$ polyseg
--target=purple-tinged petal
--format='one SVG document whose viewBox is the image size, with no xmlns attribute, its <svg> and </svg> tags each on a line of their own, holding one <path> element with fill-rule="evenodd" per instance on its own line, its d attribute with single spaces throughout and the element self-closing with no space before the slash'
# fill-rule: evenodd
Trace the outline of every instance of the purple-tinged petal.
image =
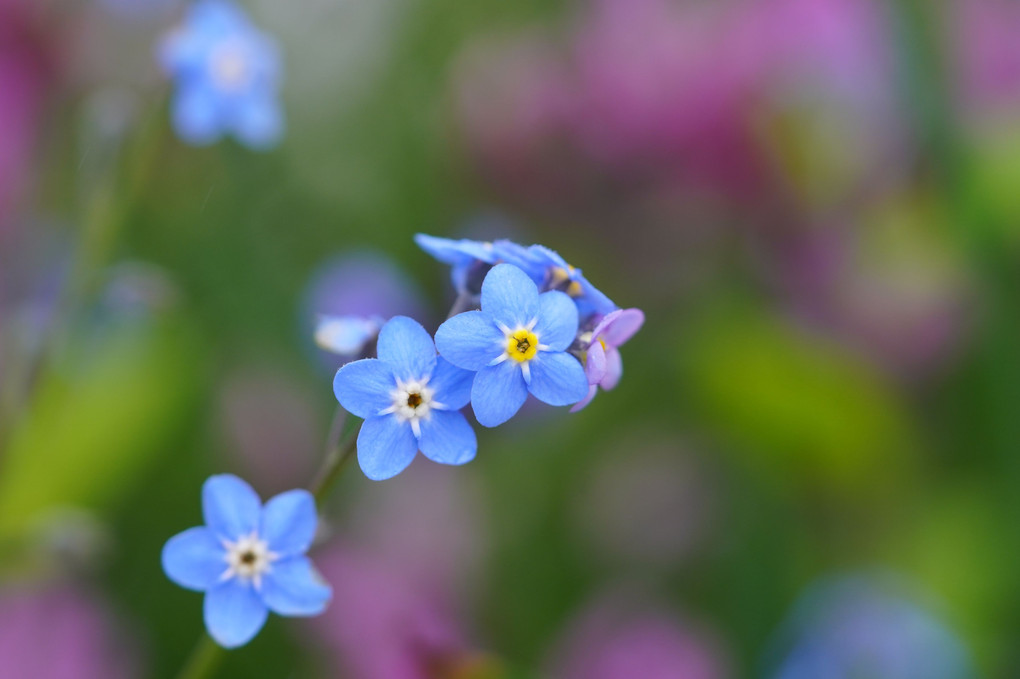
<svg viewBox="0 0 1020 679">
<path fill-rule="evenodd" d="M 234 108 L 231 121 L 234 134 L 247 147 L 257 150 L 266 150 L 276 145 L 283 136 L 285 127 L 284 114 L 274 92 L 260 91 L 247 97 Z"/>
<path fill-rule="evenodd" d="M 367 477 L 373 480 L 384 480 L 399 474 L 413 461 L 418 449 L 418 442 L 409 423 L 399 422 L 394 415 L 366 418 L 359 433 L 357 444 L 358 463 Z"/>
<path fill-rule="evenodd" d="M 598 386 L 594 384 L 589 386 L 589 390 L 587 396 L 576 404 L 570 408 L 569 412 L 574 413 L 578 412 L 583 409 L 593 400 L 596 395 L 598 390 Z"/>
<path fill-rule="evenodd" d="M 277 495 L 267 501 L 262 512 L 260 537 L 266 541 L 270 550 L 283 556 L 302 554 L 309 548 L 315 535 L 317 523 L 317 514 L 314 497 L 307 490 L 295 489 Z"/>
<path fill-rule="evenodd" d="M 234 577 L 211 589 L 206 593 L 204 603 L 204 616 L 206 627 L 211 637 L 223 648 L 236 648 L 249 642 L 262 628 L 268 616 L 268 610 L 250 583 Z"/>
<path fill-rule="evenodd" d="M 507 421 L 517 413 L 527 398 L 527 386 L 518 363 L 512 360 L 507 360 L 494 366 L 485 367 L 476 374 L 472 387 L 471 402 L 477 421 L 485 427 L 495 427 Z"/>
<path fill-rule="evenodd" d="M 453 465 L 463 464 L 474 459 L 477 451 L 477 440 L 474 431 L 463 414 L 459 412 L 443 411 L 432 411 L 429 418 L 421 422 L 420 450 L 425 456 L 438 463 Z"/>
<path fill-rule="evenodd" d="M 432 374 L 436 364 L 436 349 L 431 336 L 419 323 L 405 316 L 396 316 L 388 321 L 380 330 L 377 347 L 378 358 L 392 368 L 397 378 L 404 380 L 418 380 Z"/>
<path fill-rule="evenodd" d="M 389 365 L 377 359 L 363 359 L 343 365 L 335 375 L 333 384 L 335 396 L 343 407 L 356 416 L 364 418 L 372 417 L 390 406 L 392 401 L 390 393 L 396 386 L 393 370 Z"/>
<path fill-rule="evenodd" d="M 584 369 L 576 358 L 564 352 L 541 352 L 530 362 L 531 378 L 529 390 L 536 398 L 548 404 L 556 406 L 572 405 L 584 399 L 590 389 Z"/>
<path fill-rule="evenodd" d="M 442 357 L 438 357 L 436 368 L 429 382 L 429 387 L 435 390 L 434 399 L 450 410 L 459 410 L 467 405 L 470 400 L 471 388 L 474 377 L 474 372 L 457 367 Z"/>
<path fill-rule="evenodd" d="M 219 539 L 214 532 L 205 527 L 195 527 L 182 532 L 169 539 L 164 546 L 161 557 L 163 570 L 171 581 L 185 588 L 198 591 L 204 591 L 215 585 L 226 570 L 225 551 Z"/>
<path fill-rule="evenodd" d="M 202 506 L 205 523 L 217 536 L 233 541 L 242 536 L 250 534 L 258 529 L 261 516 L 261 501 L 251 486 L 237 476 L 226 474 L 211 476 L 202 487 Z"/>
<path fill-rule="evenodd" d="M 645 318 L 644 314 L 640 309 L 632 308 L 616 311 L 606 316 L 593 333 L 593 339 L 600 336 L 608 346 L 619 347 L 628 341 L 643 325 Z"/>
<path fill-rule="evenodd" d="M 606 368 L 606 347 L 600 340 L 594 340 L 592 344 L 587 351 L 585 367 L 586 376 L 590 385 L 596 385 L 600 383 L 605 376 Z"/>
<path fill-rule="evenodd" d="M 606 370 L 605 375 L 600 383 L 601 388 L 608 390 L 614 389 L 622 376 L 623 369 L 622 364 L 622 360 L 620 352 L 614 348 L 609 348 L 606 353 Z"/>
<path fill-rule="evenodd" d="M 483 311 L 496 321 L 512 329 L 518 326 L 528 325 L 537 316 L 539 308 L 539 296 L 537 286 L 526 273 L 516 266 L 508 264 L 498 264 L 490 270 L 482 284 L 481 293 L 481 306 Z"/>
<path fill-rule="evenodd" d="M 481 311 L 468 311 L 454 316 L 443 323 L 436 332 L 435 342 L 441 356 L 454 365 L 467 370 L 477 371 L 487 366 L 506 350 L 505 337 L 488 315 Z"/>
<path fill-rule="evenodd" d="M 540 295 L 538 321 L 534 329 L 540 343 L 547 346 L 553 351 L 565 351 L 573 342 L 576 338 L 578 329 L 578 312 L 577 307 L 567 294 L 557 291 L 550 291 Z"/>
<path fill-rule="evenodd" d="M 298 556 L 275 562 L 271 565 L 271 570 L 264 575 L 260 592 L 261 597 L 266 606 L 275 613 L 286 616 L 313 616 L 323 612 L 332 597 L 332 589 L 316 571 L 308 557 Z"/>
</svg>

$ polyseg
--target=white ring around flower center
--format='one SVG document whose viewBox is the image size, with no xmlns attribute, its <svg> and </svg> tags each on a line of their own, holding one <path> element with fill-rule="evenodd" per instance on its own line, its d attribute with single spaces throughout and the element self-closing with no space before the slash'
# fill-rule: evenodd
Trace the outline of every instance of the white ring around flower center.
<svg viewBox="0 0 1020 679">
<path fill-rule="evenodd" d="M 420 421 L 429 418 L 432 409 L 445 409 L 444 405 L 434 400 L 435 389 L 428 387 L 428 377 L 417 380 L 402 381 L 398 379 L 396 388 L 390 392 L 392 405 L 384 410 L 380 414 L 394 414 L 400 422 L 409 422 L 416 436 L 421 437 Z"/>
<path fill-rule="evenodd" d="M 221 576 L 221 582 L 234 577 L 252 581 L 256 589 L 261 588 L 261 576 L 270 571 L 272 562 L 278 559 L 279 555 L 269 550 L 267 542 L 259 538 L 256 532 L 241 537 L 236 541 L 223 540 L 222 544 L 226 550 L 224 558 L 228 565 L 227 569 Z"/>
</svg>

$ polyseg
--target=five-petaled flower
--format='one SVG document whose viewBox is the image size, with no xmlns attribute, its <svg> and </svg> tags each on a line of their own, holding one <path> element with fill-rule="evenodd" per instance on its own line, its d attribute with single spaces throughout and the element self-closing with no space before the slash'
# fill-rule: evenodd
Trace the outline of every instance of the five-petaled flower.
<svg viewBox="0 0 1020 679">
<path fill-rule="evenodd" d="M 283 115 L 278 99 L 280 72 L 279 50 L 274 40 L 253 26 L 241 8 L 225 0 L 199 0 L 189 8 L 183 25 L 168 35 L 159 45 L 158 54 L 162 68 L 175 80 L 176 88 L 172 103 L 172 120 L 174 128 L 181 139 L 194 145 L 207 145 L 229 133 L 251 148 L 264 149 L 276 144 L 283 132 Z"/>
<path fill-rule="evenodd" d="M 639 308 L 613 311 L 604 317 L 594 329 L 587 341 L 588 345 L 585 362 L 585 370 L 589 383 L 589 391 L 587 396 L 572 408 L 570 412 L 576 412 L 587 406 L 596 394 L 599 387 L 605 390 L 612 390 L 617 384 L 622 374 L 622 359 L 618 349 L 636 333 L 644 323 L 644 314 Z"/>
<path fill-rule="evenodd" d="M 320 577 L 305 554 L 316 534 L 317 516 L 313 495 L 304 490 L 291 490 L 273 497 L 263 506 L 257 494 L 247 483 L 234 475 L 215 475 L 206 480 L 202 490 L 202 509 L 206 525 L 189 529 L 169 539 L 162 550 L 162 566 L 168 577 L 182 587 L 205 592 L 204 617 L 209 634 L 221 646 L 231 648 L 247 644 L 263 626 L 270 610 L 283 616 L 310 616 L 322 613 L 331 597 L 331 589 Z"/>
<path fill-rule="evenodd" d="M 540 294 L 534 281 L 521 269 L 511 264 L 498 264 L 489 271 L 481 287 L 481 309 L 458 314 L 441 325 L 436 334 L 436 343 L 441 355 L 457 366 L 476 372 L 471 389 L 471 401 L 477 420 L 485 426 L 494 427 L 510 419 L 521 408 L 529 392 L 545 403 L 562 406 L 577 403 L 588 393 L 588 381 L 579 360 L 566 352 L 574 341 L 578 330 L 578 310 L 571 298 L 562 292 L 552 291 Z"/>
<path fill-rule="evenodd" d="M 469 403 L 472 374 L 438 356 L 432 338 L 422 326 L 410 318 L 397 316 L 387 322 L 380 331 L 377 344 L 377 359 L 364 359 L 343 365 L 334 378 L 334 392 L 341 405 L 350 412 L 365 419 L 357 440 L 358 461 L 366 476 L 375 480 L 387 479 L 403 471 L 412 461 L 418 450 L 435 462 L 457 465 L 473 460 L 477 450 L 477 441 L 473 430 L 460 410 Z"/>
</svg>

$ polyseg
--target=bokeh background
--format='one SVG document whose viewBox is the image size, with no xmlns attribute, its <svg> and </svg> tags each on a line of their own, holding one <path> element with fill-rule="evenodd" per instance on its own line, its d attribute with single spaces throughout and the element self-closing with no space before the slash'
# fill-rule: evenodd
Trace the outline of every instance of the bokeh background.
<svg viewBox="0 0 1020 679">
<path fill-rule="evenodd" d="M 312 481 L 335 407 L 330 380 L 341 359 L 317 351 L 311 337 L 317 313 L 412 314 L 434 331 L 453 298 L 446 269 L 415 247 L 413 233 L 510 239 L 554 247 L 622 306 L 645 309 L 647 325 L 625 348 L 623 382 L 579 414 L 536 406 L 498 430 L 481 430 L 479 458 L 459 469 L 418 460 L 397 479 L 375 484 L 349 468 L 326 508 L 326 537 L 313 556 L 336 592 L 328 613 L 308 621 L 273 619 L 254 643 L 228 656 L 219 676 L 340 677 L 351 679 L 844 679 L 944 679 L 1020 677 L 1020 5 L 1000 0 L 248 0 L 252 21 L 281 44 L 286 135 L 271 151 L 253 151 L 230 139 L 197 148 L 178 139 L 166 113 L 172 87 L 155 63 L 154 47 L 186 10 L 179 0 L 0 0 L 0 676 L 22 679 L 173 677 L 202 632 L 200 596 L 175 587 L 159 569 L 165 539 L 200 521 L 199 488 L 208 474 L 229 471 L 248 479 L 264 496 Z"/>
</svg>

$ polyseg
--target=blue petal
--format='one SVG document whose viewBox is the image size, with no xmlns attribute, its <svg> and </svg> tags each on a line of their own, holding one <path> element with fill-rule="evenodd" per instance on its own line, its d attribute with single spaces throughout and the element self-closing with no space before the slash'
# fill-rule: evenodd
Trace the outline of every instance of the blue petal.
<svg viewBox="0 0 1020 679">
<path fill-rule="evenodd" d="M 324 611 L 332 595 L 331 587 L 324 582 L 306 557 L 301 556 L 282 560 L 273 563 L 269 572 L 264 575 L 260 592 L 262 600 L 268 608 L 279 615 L 290 616 L 307 616 L 316 615 Z"/>
<path fill-rule="evenodd" d="M 373 480 L 385 480 L 398 474 L 406 468 L 414 458 L 418 448 L 418 443 L 408 422 L 401 423 L 392 415 L 368 418 L 363 424 L 358 436 L 357 447 L 359 464 L 367 477 Z"/>
<path fill-rule="evenodd" d="M 439 261 L 451 265 L 463 264 L 478 260 L 491 263 L 495 260 L 493 245 L 489 243 L 465 239 L 456 240 L 436 237 L 419 233 L 414 236 L 415 242 L 425 251 Z"/>
<path fill-rule="evenodd" d="M 588 379 L 580 362 L 573 356 L 563 352 L 540 352 L 530 363 L 531 371 L 530 392 L 538 399 L 548 404 L 556 406 L 570 405 L 582 400 L 587 396 L 589 389 Z"/>
<path fill-rule="evenodd" d="M 391 406 L 393 401 L 389 393 L 396 388 L 392 367 L 376 359 L 363 359 L 343 365 L 336 374 L 333 381 L 334 394 L 341 405 L 351 413 L 358 417 L 367 418 L 375 416 L 378 412 Z"/>
<path fill-rule="evenodd" d="M 421 437 L 419 445 L 422 453 L 435 462 L 453 465 L 461 465 L 475 458 L 477 450 L 477 441 L 474 431 L 462 413 L 453 411 L 432 411 L 429 418 L 421 422 Z"/>
<path fill-rule="evenodd" d="M 592 285 L 579 271 L 576 271 L 574 278 L 580 283 L 583 295 L 575 300 L 582 316 L 587 316 L 591 314 L 605 315 L 619 308 L 614 302 L 603 293 Z"/>
<path fill-rule="evenodd" d="M 215 585 L 226 570 L 225 551 L 218 537 L 206 527 L 195 527 L 178 534 L 168 540 L 164 546 L 161 557 L 163 570 L 171 580 L 182 587 L 198 591 L 204 591 Z"/>
<path fill-rule="evenodd" d="M 443 323 L 437 331 L 435 341 L 441 356 L 451 363 L 461 368 L 474 371 L 482 369 L 506 351 L 506 341 L 502 332 L 498 329 L 489 315 L 481 311 L 468 311 L 454 316 Z"/>
<path fill-rule="evenodd" d="M 268 616 L 268 609 L 250 583 L 235 577 L 207 591 L 204 602 L 204 618 L 206 627 L 211 637 L 220 645 L 226 648 L 234 648 L 244 645 L 254 637 L 263 626 Z"/>
<path fill-rule="evenodd" d="M 578 308 L 567 294 L 557 291 L 550 291 L 540 295 L 539 302 L 539 319 L 534 329 L 540 343 L 549 346 L 552 351 L 565 351 L 573 342 L 577 336 L 578 326 Z"/>
<path fill-rule="evenodd" d="M 188 144 L 202 146 L 210 144 L 217 140 L 222 134 L 222 126 L 219 113 L 219 101 L 215 92 L 208 88 L 199 86 L 183 85 L 177 90 L 172 103 L 172 120 L 174 128 L 180 138 Z"/>
<path fill-rule="evenodd" d="M 202 494 L 203 515 L 207 526 L 219 536 L 233 541 L 244 535 L 249 535 L 258 529 L 261 516 L 261 502 L 257 494 L 246 482 L 234 475 L 224 474 L 210 477 L 203 485 Z"/>
<path fill-rule="evenodd" d="M 429 386 L 435 390 L 434 399 L 450 410 L 459 410 L 469 404 L 474 372 L 457 367 L 442 357 L 439 357 L 435 370 L 429 382 Z"/>
<path fill-rule="evenodd" d="M 273 91 L 261 91 L 249 96 L 245 97 L 234 106 L 231 117 L 232 128 L 237 138 L 247 147 L 257 150 L 269 149 L 279 142 L 284 132 L 284 115 Z"/>
<path fill-rule="evenodd" d="M 539 305 L 539 298 L 537 286 L 523 270 L 511 264 L 498 264 L 489 271 L 482 285 L 481 294 L 481 310 L 491 316 L 497 323 L 501 323 L 512 329 L 529 323 L 537 316 Z"/>
<path fill-rule="evenodd" d="M 314 497 L 307 491 L 300 488 L 276 495 L 268 501 L 263 509 L 260 535 L 268 544 L 270 550 L 284 556 L 303 554 L 310 546 L 315 535 L 317 522 L 317 515 Z"/>
<path fill-rule="evenodd" d="M 405 316 L 396 316 L 388 321 L 380 330 L 377 347 L 377 354 L 380 360 L 388 364 L 393 370 L 398 379 L 409 380 L 417 380 L 432 374 L 436 364 L 436 348 L 430 335 L 419 323 Z"/>
<path fill-rule="evenodd" d="M 481 425 L 488 427 L 495 427 L 507 421 L 521 408 L 527 397 L 527 387 L 519 364 L 512 360 L 507 360 L 497 365 L 484 368 L 476 374 L 472 387 L 471 402 L 476 418 Z"/>
</svg>

